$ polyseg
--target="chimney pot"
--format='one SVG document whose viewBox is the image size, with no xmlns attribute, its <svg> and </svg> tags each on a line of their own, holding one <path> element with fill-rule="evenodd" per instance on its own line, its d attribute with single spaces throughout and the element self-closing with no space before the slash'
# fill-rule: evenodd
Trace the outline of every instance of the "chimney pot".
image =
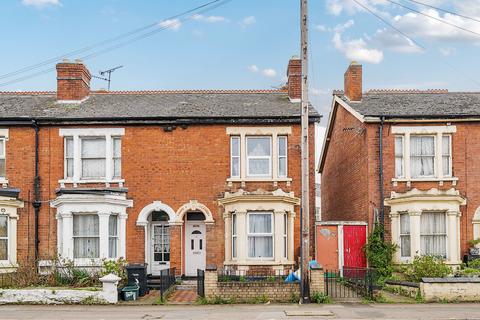
<svg viewBox="0 0 480 320">
<path fill-rule="evenodd" d="M 344 75 L 344 94 L 350 101 L 355 102 L 360 102 L 362 99 L 362 65 L 357 63 L 356 61 L 352 61 Z"/>
<path fill-rule="evenodd" d="M 86 67 L 81 61 L 77 60 L 74 62 L 70 62 L 64 60 L 64 61 L 56 65 L 57 75 L 57 101 L 80 101 L 88 97 L 90 93 L 90 85 L 91 75 Z"/>
<path fill-rule="evenodd" d="M 288 82 L 287 81 L 288 95 L 291 101 L 299 101 L 301 98 L 302 80 L 301 75 L 302 77 L 302 66 L 301 59 L 297 56 L 293 56 L 289 61 L 287 72 Z"/>
</svg>

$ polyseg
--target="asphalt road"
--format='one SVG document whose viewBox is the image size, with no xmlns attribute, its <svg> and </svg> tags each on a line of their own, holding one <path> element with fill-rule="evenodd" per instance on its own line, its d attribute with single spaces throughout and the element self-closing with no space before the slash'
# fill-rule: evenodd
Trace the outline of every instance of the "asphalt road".
<svg viewBox="0 0 480 320">
<path fill-rule="evenodd" d="M 35 319 L 39 320 L 48 319 L 72 319 L 79 320 L 86 319 L 90 320 L 113 319 L 117 320 L 130 319 L 150 320 L 157 319 L 183 319 L 234 320 L 238 319 L 257 320 L 286 319 L 290 320 L 299 319 L 305 320 L 312 319 L 424 319 L 432 320 L 452 319 L 480 319 L 480 304 L 376 304 L 372 305 L 360 304 L 347 304 L 341 305 L 335 304 L 319 306 L 315 305 L 300 306 L 296 305 L 272 305 L 232 305 L 200 306 L 72 306 L 50 306 L 20 305 L 0 306 L 0 319 Z"/>
</svg>

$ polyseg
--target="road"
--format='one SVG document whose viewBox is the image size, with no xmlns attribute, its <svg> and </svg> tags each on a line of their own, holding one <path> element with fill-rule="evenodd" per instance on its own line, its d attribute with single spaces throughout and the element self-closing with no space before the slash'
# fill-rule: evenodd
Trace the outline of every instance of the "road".
<svg viewBox="0 0 480 320">
<path fill-rule="evenodd" d="M 117 320 L 130 319 L 150 320 L 157 319 L 192 319 L 253 320 L 260 319 L 265 320 L 282 319 L 293 320 L 300 319 L 304 320 L 313 319 L 419 319 L 437 320 L 448 319 L 480 319 L 480 304 L 374 304 L 370 305 L 364 304 L 351 304 L 309 305 L 305 306 L 291 305 L 248 305 L 170 306 L 80 306 L 76 305 L 62 306 L 16 305 L 0 306 L 0 319 L 31 319 L 42 320 L 61 319 L 90 320 L 113 319 Z"/>
</svg>

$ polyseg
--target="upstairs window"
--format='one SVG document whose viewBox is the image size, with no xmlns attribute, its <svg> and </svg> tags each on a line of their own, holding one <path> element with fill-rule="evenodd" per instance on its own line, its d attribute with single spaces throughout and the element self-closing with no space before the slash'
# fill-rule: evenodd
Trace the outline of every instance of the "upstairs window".
<svg viewBox="0 0 480 320">
<path fill-rule="evenodd" d="M 96 137 L 94 138 L 81 138 L 81 161 L 82 179 L 100 179 L 105 178 L 106 162 L 106 142 L 104 137 Z"/>
<path fill-rule="evenodd" d="M 271 137 L 247 137 L 246 141 L 247 147 L 247 176 L 255 177 L 258 176 L 263 177 L 267 176 L 271 176 L 272 154 L 271 141 Z"/>
<path fill-rule="evenodd" d="M 122 178 L 121 177 L 121 140 L 119 137 L 115 137 L 112 139 L 113 143 L 113 178 L 118 179 Z"/>
<path fill-rule="evenodd" d="M 451 156 L 451 135 L 443 135 L 442 138 L 442 164 L 443 176 L 447 177 L 451 177 L 452 176 L 451 167 L 452 169 Z"/>
<path fill-rule="evenodd" d="M 231 177 L 239 178 L 240 176 L 240 137 L 236 136 L 232 136 L 231 139 Z"/>
<path fill-rule="evenodd" d="M 415 135 L 410 137 L 410 156 L 411 176 L 412 178 L 429 177 L 433 177 L 435 174 L 435 136 L 419 136 Z"/>
<path fill-rule="evenodd" d="M 404 156 L 403 158 L 404 150 L 404 140 L 403 136 L 398 136 L 396 137 L 395 138 L 395 165 L 396 177 L 399 178 L 404 177 Z"/>
<path fill-rule="evenodd" d="M 5 143 L 6 141 L 4 137 L 0 138 L 0 177 L 5 178 L 6 176 L 6 148 Z"/>
<path fill-rule="evenodd" d="M 68 136 L 65 140 L 65 176 L 68 178 L 73 178 L 74 172 L 74 149 L 73 138 Z"/>
<path fill-rule="evenodd" d="M 279 136 L 278 139 L 278 176 L 281 177 L 287 177 L 287 137 L 285 136 Z"/>
</svg>

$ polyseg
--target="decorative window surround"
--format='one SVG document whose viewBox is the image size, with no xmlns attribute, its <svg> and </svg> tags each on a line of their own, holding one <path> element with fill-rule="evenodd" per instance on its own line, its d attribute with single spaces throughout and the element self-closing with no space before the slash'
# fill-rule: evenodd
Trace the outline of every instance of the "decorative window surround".
<svg viewBox="0 0 480 320">
<path fill-rule="evenodd" d="M 68 128 L 68 129 L 59 129 L 59 135 L 63 137 L 73 137 L 73 149 L 74 159 L 73 170 L 74 174 L 73 177 L 67 177 L 67 173 L 66 162 L 64 170 L 65 170 L 64 179 L 59 180 L 60 188 L 64 188 L 66 184 L 72 184 L 75 188 L 78 184 L 87 183 L 105 183 L 106 187 L 108 187 L 112 184 L 119 184 L 119 187 L 123 187 L 124 179 L 114 178 L 114 160 L 115 158 L 113 149 L 113 138 L 124 136 L 125 132 L 125 128 Z M 105 137 L 106 149 L 105 178 L 95 179 L 83 179 L 81 176 L 81 169 L 82 165 L 81 160 L 81 137 Z"/>
<path fill-rule="evenodd" d="M 294 207 L 300 204 L 300 199 L 296 198 L 292 192 L 285 192 L 280 189 L 270 192 L 259 190 L 250 193 L 240 189 L 234 193 L 226 192 L 224 198 L 219 200 L 219 204 L 224 207 L 225 247 L 225 265 L 249 266 L 256 265 L 272 265 L 277 266 L 290 265 L 294 264 L 294 224 L 295 214 Z M 247 235 L 248 214 L 255 212 L 269 212 L 273 213 L 273 238 L 274 236 L 273 249 L 274 257 L 262 259 L 248 257 L 248 233 Z M 237 257 L 232 259 L 232 214 L 235 213 L 237 226 Z M 284 223 L 285 215 L 287 215 L 287 258 L 284 254 Z"/>
<path fill-rule="evenodd" d="M 456 126 L 448 125 L 446 126 L 392 126 L 391 133 L 395 135 L 403 138 L 403 177 L 393 178 L 391 180 L 394 186 L 397 186 L 399 182 L 405 182 L 409 188 L 412 182 L 420 182 L 424 181 L 429 182 L 438 182 L 439 186 L 443 186 L 443 183 L 449 181 L 454 186 L 457 184 L 458 178 L 451 176 L 444 176 L 443 171 L 442 135 L 452 134 L 456 132 Z M 434 168 L 435 176 L 429 177 L 419 177 L 417 178 L 411 177 L 410 162 L 410 135 L 431 135 L 435 136 L 435 153 Z M 452 159 L 452 140 L 450 140 L 450 156 Z M 452 168 L 450 163 L 450 173 L 452 173 Z"/>
<path fill-rule="evenodd" d="M 109 219 L 110 215 L 117 215 L 118 219 L 118 235 L 117 257 L 126 257 L 126 221 L 127 217 L 126 208 L 133 206 L 133 201 L 126 199 L 125 194 L 110 194 L 102 195 L 80 194 L 62 194 L 51 202 L 51 207 L 57 209 L 57 240 L 58 254 L 63 258 L 74 260 L 76 266 L 80 266 L 101 265 L 101 259 L 109 259 Z M 73 214 L 98 214 L 99 218 L 100 244 L 100 257 L 97 259 L 74 259 L 73 244 Z"/>
<path fill-rule="evenodd" d="M 466 239 L 469 240 L 474 240 L 480 238 L 480 207 L 478 207 L 475 212 L 474 216 L 472 220 L 473 228 L 473 239 Z M 480 247 L 480 245 L 477 245 L 477 247 Z"/>
<path fill-rule="evenodd" d="M 292 130 L 291 127 L 226 127 L 226 134 L 230 136 L 236 136 L 240 137 L 240 177 L 229 177 L 227 180 L 228 185 L 232 186 L 234 182 L 240 182 L 242 187 L 244 187 L 246 182 L 272 182 L 276 186 L 278 182 L 287 182 L 288 186 L 292 180 L 292 179 L 288 177 L 288 168 L 287 171 L 287 176 L 283 177 L 279 176 L 279 160 L 278 162 L 279 154 L 278 137 L 291 135 Z M 247 174 L 247 166 L 246 162 L 247 158 L 246 149 L 246 136 L 272 136 L 271 153 L 271 175 L 263 177 L 249 177 Z M 288 141 L 287 143 L 287 151 L 288 149 Z"/>
<path fill-rule="evenodd" d="M 391 228 L 392 242 L 396 244 L 400 245 L 400 213 L 408 213 L 410 217 L 410 247 L 411 257 L 401 257 L 400 250 L 397 250 L 394 256 L 394 262 L 399 263 L 411 263 L 414 256 L 419 254 L 421 250 L 421 242 L 420 238 L 421 228 L 421 218 L 422 212 L 445 212 L 446 216 L 446 229 L 447 233 L 446 246 L 446 263 L 453 265 L 461 264 L 460 249 L 460 218 L 461 214 L 460 209 L 460 205 L 466 205 L 466 199 L 460 196 L 460 192 L 452 188 L 446 191 L 443 191 L 433 188 L 427 191 L 421 191 L 415 188 L 407 192 L 403 193 L 392 192 L 390 198 L 385 200 L 385 205 L 390 207 Z"/>
<path fill-rule="evenodd" d="M 17 211 L 18 208 L 24 208 L 24 203 L 15 198 L 0 196 L 0 215 L 4 215 L 8 217 L 8 245 L 7 250 L 8 260 L 0 260 L 0 273 L 13 271 L 17 266 L 17 222 L 19 217 Z"/>
<path fill-rule="evenodd" d="M 5 162 L 8 161 L 6 153 L 7 147 L 7 142 L 9 139 L 9 129 L 1 128 L 0 129 L 0 140 L 1 138 L 4 142 L 3 143 L 3 155 L 4 155 L 3 159 L 5 159 Z M 8 187 L 8 183 L 7 174 L 5 171 L 5 176 L 0 176 L 0 185 L 4 188 Z M 5 170 L 6 172 L 6 167 Z"/>
</svg>

